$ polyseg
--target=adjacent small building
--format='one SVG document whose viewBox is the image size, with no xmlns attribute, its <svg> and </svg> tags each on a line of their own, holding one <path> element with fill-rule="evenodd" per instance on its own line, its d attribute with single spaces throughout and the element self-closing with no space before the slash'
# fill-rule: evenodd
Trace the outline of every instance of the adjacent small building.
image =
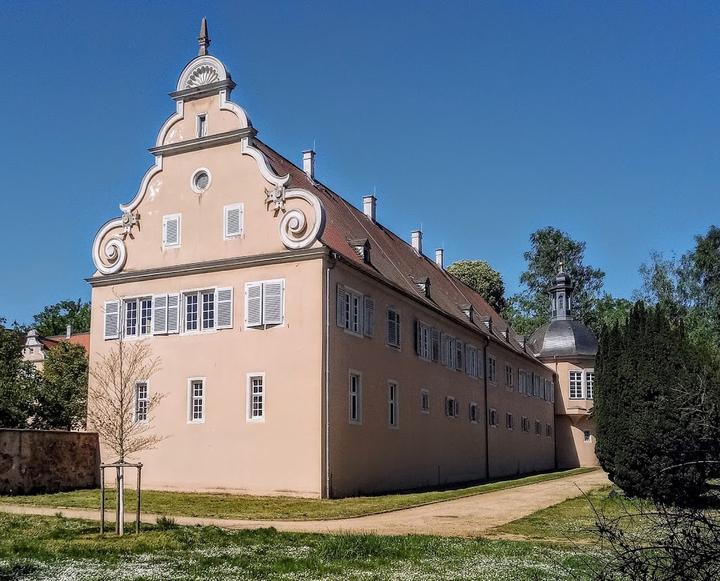
<svg viewBox="0 0 720 581">
<path fill-rule="evenodd" d="M 40 336 L 36 329 L 31 329 L 27 334 L 24 346 L 22 352 L 23 359 L 34 364 L 37 369 L 41 371 L 48 351 L 60 343 L 66 342 L 80 345 L 88 352 L 90 345 L 90 332 L 78 333 L 74 333 L 69 325 L 65 335 L 52 336 L 48 337 Z"/>
<path fill-rule="evenodd" d="M 135 422 L 148 422 L 164 440 L 153 450 L 142 452 L 143 480 L 149 488 L 333 497 L 452 484 L 551 470 L 556 466 L 555 371 L 534 355 L 484 299 L 445 270 L 441 248 L 432 260 L 424 254 L 421 231 L 411 232 L 408 243 L 384 225 L 374 196 L 364 196 L 360 210 L 323 183 L 317 174 L 314 151 L 305 151 L 298 166 L 260 140 L 247 112 L 229 98 L 236 85 L 223 63 L 207 52 L 210 41 L 203 20 L 199 54 L 185 66 L 171 95 L 175 111 L 164 123 L 150 152 L 154 159 L 131 202 L 120 205 L 121 215 L 102 225 L 91 248 L 97 271 L 89 280 L 92 290 L 90 369 L 121 341 L 146 341 L 162 364 L 155 376 L 135 378 Z M 152 393 L 165 395 L 153 414 L 147 411 Z"/>
<path fill-rule="evenodd" d="M 573 285 L 569 276 L 561 268 L 551 289 L 551 320 L 536 331 L 529 340 L 529 347 L 534 355 L 556 374 L 557 388 L 555 414 L 557 461 L 558 468 L 569 468 L 581 466 L 595 466 L 599 464 L 595 452 L 595 425 L 591 415 L 593 404 L 595 378 L 594 365 L 598 347 L 597 340 L 592 331 L 579 321 L 572 319 L 572 299 Z"/>
</svg>

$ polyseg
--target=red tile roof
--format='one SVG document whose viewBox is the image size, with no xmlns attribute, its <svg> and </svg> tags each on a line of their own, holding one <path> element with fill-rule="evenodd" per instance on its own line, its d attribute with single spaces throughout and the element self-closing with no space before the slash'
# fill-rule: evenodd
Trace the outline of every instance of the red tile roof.
<svg viewBox="0 0 720 581">
<path fill-rule="evenodd" d="M 65 335 L 61 335 L 49 337 L 38 337 L 38 339 L 46 349 L 50 349 L 60 343 L 66 342 L 82 346 L 86 352 L 89 352 L 90 346 L 90 332 L 80 333 L 71 335 L 68 339 Z"/>
<path fill-rule="evenodd" d="M 362 212 L 323 184 L 309 178 L 301 169 L 256 138 L 254 144 L 264 155 L 277 175 L 291 175 L 287 186 L 306 189 L 318 196 L 326 212 L 326 222 L 321 241 L 358 269 L 410 295 L 418 301 L 487 336 L 491 335 L 497 341 L 518 352 L 535 359 L 523 349 L 520 338 L 510 331 L 510 341 L 506 341 L 503 331 L 509 327 L 501 316 L 476 292 L 423 255 L 418 255 L 411 245 L 380 224 L 371 220 Z M 370 242 L 370 260 L 367 264 L 348 242 L 365 238 Z M 417 282 L 430 278 L 431 286 L 430 296 L 426 297 Z M 473 306 L 475 312 L 474 323 L 465 315 L 461 307 L 469 304 Z M 482 320 L 492 319 L 492 333 Z"/>
</svg>

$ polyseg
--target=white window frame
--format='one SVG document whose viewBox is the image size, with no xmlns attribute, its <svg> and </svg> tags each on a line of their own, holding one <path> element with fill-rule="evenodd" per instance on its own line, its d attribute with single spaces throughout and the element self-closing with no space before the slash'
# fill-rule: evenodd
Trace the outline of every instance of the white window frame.
<svg viewBox="0 0 720 581">
<path fill-rule="evenodd" d="M 514 388 L 514 381 L 513 383 L 514 372 L 512 367 L 508 362 L 505 366 L 505 380 L 506 388 L 511 392 Z"/>
<path fill-rule="evenodd" d="M 457 399 L 453 396 L 445 396 L 445 415 L 451 418 L 455 418 L 455 419 L 459 417 L 459 403 Z"/>
<path fill-rule="evenodd" d="M 583 373 L 583 380 L 584 384 L 583 389 L 585 399 L 592 400 L 594 399 L 595 369 L 586 369 Z M 588 383 L 589 375 L 592 375 L 592 379 Z"/>
<path fill-rule="evenodd" d="M 232 240 L 244 237 L 244 203 L 235 203 L 233 204 L 225 205 L 223 208 L 223 240 Z M 239 224 L 240 232 L 236 234 L 228 234 L 228 213 L 233 210 L 239 210 Z"/>
<path fill-rule="evenodd" d="M 149 380 L 135 380 L 134 401 L 134 423 L 148 423 L 149 421 L 150 384 Z M 145 398 L 138 398 L 138 389 L 139 385 L 145 385 Z M 144 418 L 140 419 L 139 416 L 139 406 L 140 402 L 145 402 Z"/>
<path fill-rule="evenodd" d="M 568 374 L 569 381 L 568 386 L 568 395 L 570 400 L 579 400 L 584 399 L 584 388 L 583 384 L 584 378 L 584 374 L 582 370 L 570 370 Z M 574 379 L 575 376 L 578 379 Z"/>
<path fill-rule="evenodd" d="M 418 336 L 417 340 L 418 344 L 418 351 L 417 355 L 424 361 L 432 361 L 432 343 L 433 329 L 430 325 L 417 319 L 416 323 Z"/>
<path fill-rule="evenodd" d="M 529 433 L 529 418 L 525 416 L 521 416 L 521 431 L 524 432 Z"/>
<path fill-rule="evenodd" d="M 208 116 L 206 112 L 196 114 L 196 137 L 199 138 L 206 137 L 208 134 Z"/>
<path fill-rule="evenodd" d="M 420 390 L 420 407 L 421 413 L 426 414 L 430 414 L 430 390 L 424 388 Z M 424 404 L 427 403 L 427 406 Z"/>
<path fill-rule="evenodd" d="M 399 350 L 401 347 L 401 315 L 400 310 L 393 306 L 388 306 L 386 313 L 386 344 L 391 347 Z M 391 341 L 390 331 L 391 319 L 391 312 L 394 317 L 393 323 L 395 326 L 395 342 Z"/>
<path fill-rule="evenodd" d="M 505 426 L 507 430 L 513 431 L 514 429 L 514 417 L 512 413 L 510 412 L 506 412 L 506 421 Z"/>
<path fill-rule="evenodd" d="M 134 339 L 150 337 L 153 333 L 153 295 L 140 295 L 136 296 L 125 297 L 120 300 L 120 312 L 119 316 L 120 322 L 120 336 L 126 339 Z M 135 333 L 131 334 L 127 334 L 127 307 L 128 303 L 134 303 L 136 311 Z M 142 301 L 150 301 L 150 314 L 148 330 L 144 333 L 141 332 L 142 322 Z"/>
<path fill-rule="evenodd" d="M 180 293 L 180 305 L 181 311 L 179 319 L 180 319 L 181 334 L 188 335 L 202 333 L 211 333 L 217 331 L 217 289 L 213 288 L 185 290 Z M 194 329 L 187 329 L 188 320 L 187 313 L 187 299 L 191 296 L 197 297 L 197 306 L 196 321 L 197 327 Z M 213 326 L 204 329 L 204 305 L 205 307 L 204 295 L 213 295 Z"/>
<path fill-rule="evenodd" d="M 247 408 L 246 415 L 247 422 L 252 423 L 260 423 L 264 422 L 267 414 L 267 391 L 266 376 L 265 372 L 251 372 L 246 374 L 246 404 Z M 261 399 L 262 414 L 257 416 L 253 416 L 253 409 L 254 399 L 253 386 L 252 381 L 256 378 L 262 378 L 262 391 L 260 395 Z"/>
<path fill-rule="evenodd" d="M 348 375 L 348 419 L 350 424 L 357 425 L 362 425 L 363 421 L 362 398 L 362 372 L 350 368 Z M 353 417 L 353 396 L 355 399 L 356 418 Z M 353 394 L 353 378 L 357 378 L 356 385 L 356 392 Z"/>
<path fill-rule="evenodd" d="M 477 424 L 479 420 L 478 416 L 478 412 L 479 408 L 477 402 L 472 401 L 469 405 L 469 419 L 470 423 Z M 497 414 L 496 410 L 492 409 L 489 411 L 489 415 L 493 413 Z M 497 426 L 491 424 L 493 428 Z"/>
<path fill-rule="evenodd" d="M 388 406 L 387 410 L 388 414 L 387 418 L 388 422 L 388 427 L 391 429 L 399 429 L 399 413 L 400 408 L 399 385 L 397 381 L 393 380 L 388 380 L 387 384 L 388 388 Z"/>
<path fill-rule="evenodd" d="M 337 290 L 338 294 L 342 296 L 341 300 L 339 295 L 337 302 L 342 309 L 342 314 L 336 318 L 346 333 L 359 337 L 363 337 L 364 326 L 363 322 L 364 308 L 364 295 L 358 291 L 350 287 L 342 285 L 338 285 Z"/>
<path fill-rule="evenodd" d="M 478 355 L 479 349 L 473 345 L 466 344 L 465 361 L 466 372 L 471 378 L 476 379 L 479 377 L 478 366 Z"/>
<path fill-rule="evenodd" d="M 186 415 L 188 424 L 200 424 L 205 423 L 206 415 L 207 382 L 205 377 L 190 377 L 187 381 L 187 410 Z M 203 387 L 201 399 L 202 411 L 202 418 L 194 418 L 194 405 L 195 397 L 193 391 L 193 382 L 201 382 Z"/>
<path fill-rule="evenodd" d="M 536 418 L 535 423 L 535 433 L 538 437 L 542 436 L 542 422 Z"/>
<path fill-rule="evenodd" d="M 172 214 L 164 215 L 162 219 L 162 248 L 167 249 L 180 248 L 182 241 L 182 213 Z M 177 218 L 178 229 L 177 227 L 178 234 L 177 239 L 177 243 L 173 244 L 167 244 L 166 233 L 166 223 Z"/>
</svg>

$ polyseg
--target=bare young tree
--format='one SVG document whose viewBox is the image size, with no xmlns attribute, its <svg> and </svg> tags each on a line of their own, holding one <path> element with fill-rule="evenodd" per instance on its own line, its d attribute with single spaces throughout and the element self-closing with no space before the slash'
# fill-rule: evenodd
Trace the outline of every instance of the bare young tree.
<svg viewBox="0 0 720 581">
<path fill-rule="evenodd" d="M 165 395 L 158 393 L 149 394 L 140 408 L 136 401 L 137 382 L 146 382 L 160 369 L 160 360 L 153 356 L 149 345 L 143 341 L 133 342 L 124 342 L 121 337 L 109 352 L 99 357 L 92 365 L 90 371 L 91 380 L 88 390 L 88 426 L 98 432 L 102 442 L 116 457 L 116 462 L 122 463 L 138 452 L 153 448 L 166 437 L 154 432 L 151 420 L 153 411 Z M 122 516 L 124 512 L 124 473 L 121 467 L 117 487 L 117 500 L 120 510 L 119 534 L 123 532 Z"/>
</svg>

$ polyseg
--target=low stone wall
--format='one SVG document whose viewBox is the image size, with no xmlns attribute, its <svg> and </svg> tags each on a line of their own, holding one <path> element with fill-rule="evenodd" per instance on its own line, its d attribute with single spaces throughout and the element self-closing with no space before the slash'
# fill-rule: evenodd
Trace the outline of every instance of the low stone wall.
<svg viewBox="0 0 720 581">
<path fill-rule="evenodd" d="M 35 430 L 0 429 L 0 494 L 22 494 L 55 492 L 74 489 L 98 487 L 100 480 L 99 470 L 100 460 L 99 440 L 97 433 Z"/>
</svg>

